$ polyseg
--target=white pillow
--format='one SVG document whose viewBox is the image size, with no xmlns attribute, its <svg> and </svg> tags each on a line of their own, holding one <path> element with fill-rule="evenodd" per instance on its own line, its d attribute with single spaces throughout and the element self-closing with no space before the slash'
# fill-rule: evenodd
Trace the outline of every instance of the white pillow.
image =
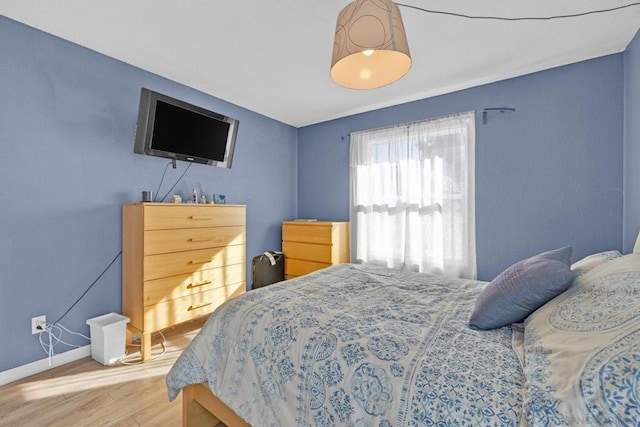
<svg viewBox="0 0 640 427">
<path fill-rule="evenodd" d="M 576 262 L 571 265 L 571 270 L 578 276 L 583 274 L 615 258 L 622 256 L 620 252 L 616 250 L 612 250 L 610 251 L 602 252 L 589 255 Z"/>
<path fill-rule="evenodd" d="M 523 413 L 530 425 L 637 425 L 640 415 L 640 403 L 636 389 L 640 375 L 640 279 L 640 254 L 629 254 L 614 259 L 576 278 L 569 289 L 543 306 L 526 319 L 524 335 L 524 369 L 526 381 Z"/>
</svg>

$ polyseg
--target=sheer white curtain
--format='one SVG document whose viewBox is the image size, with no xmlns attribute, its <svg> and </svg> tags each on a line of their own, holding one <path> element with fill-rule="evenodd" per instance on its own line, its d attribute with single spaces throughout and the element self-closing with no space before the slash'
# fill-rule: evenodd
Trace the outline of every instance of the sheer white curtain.
<svg viewBox="0 0 640 427">
<path fill-rule="evenodd" d="M 352 254 L 353 261 L 456 277 L 476 278 L 474 191 L 475 139 L 475 112 L 461 114 L 374 130 L 352 133 L 350 155 Z"/>
</svg>

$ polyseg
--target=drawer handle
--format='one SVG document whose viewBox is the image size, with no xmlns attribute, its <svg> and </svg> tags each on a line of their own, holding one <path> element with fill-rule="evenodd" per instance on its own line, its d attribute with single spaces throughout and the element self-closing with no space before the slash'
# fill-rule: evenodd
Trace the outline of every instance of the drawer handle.
<svg viewBox="0 0 640 427">
<path fill-rule="evenodd" d="M 213 240 L 211 237 L 202 237 L 200 238 L 190 238 L 189 241 L 192 242 L 205 242 Z"/>
<path fill-rule="evenodd" d="M 211 259 L 207 259 L 205 260 L 193 260 L 189 261 L 189 264 L 205 264 L 211 261 Z"/>
<path fill-rule="evenodd" d="M 204 216 L 194 215 L 190 217 L 190 219 L 195 220 L 211 220 L 214 218 L 211 216 Z"/>
<path fill-rule="evenodd" d="M 210 281 L 205 281 L 198 283 L 190 283 L 187 287 L 187 289 L 191 289 L 193 288 L 202 286 L 207 285 L 212 283 L 212 281 L 208 280 Z"/>
<path fill-rule="evenodd" d="M 209 302 L 195 307 L 191 305 L 191 306 L 186 310 L 191 311 L 198 309 L 203 308 L 212 304 L 212 302 Z"/>
</svg>

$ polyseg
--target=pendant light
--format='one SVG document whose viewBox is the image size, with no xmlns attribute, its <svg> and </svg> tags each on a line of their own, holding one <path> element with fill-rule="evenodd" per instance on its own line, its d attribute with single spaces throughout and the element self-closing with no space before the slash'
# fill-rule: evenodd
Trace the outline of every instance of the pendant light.
<svg viewBox="0 0 640 427">
<path fill-rule="evenodd" d="M 398 5 L 390 0 L 356 0 L 347 5 L 339 14 L 336 27 L 331 69 L 331 78 L 338 84 L 349 89 L 372 89 L 382 87 L 392 83 L 404 76 L 410 68 L 412 62 L 403 23 Z"/>
</svg>

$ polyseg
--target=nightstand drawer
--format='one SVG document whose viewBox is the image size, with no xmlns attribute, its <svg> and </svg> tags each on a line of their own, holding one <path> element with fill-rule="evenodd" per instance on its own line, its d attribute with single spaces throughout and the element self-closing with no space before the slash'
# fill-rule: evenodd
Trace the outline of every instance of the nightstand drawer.
<svg viewBox="0 0 640 427">
<path fill-rule="evenodd" d="M 325 268 L 330 266 L 332 264 L 326 263 L 321 263 L 309 261 L 305 261 L 294 259 L 288 259 L 287 257 L 285 264 L 285 276 L 291 276 L 295 277 L 307 274 L 314 271 Z"/>
<path fill-rule="evenodd" d="M 332 247 L 329 245 L 284 241 L 282 244 L 283 251 L 287 260 L 294 259 L 320 262 L 330 264 L 332 261 Z"/>
<path fill-rule="evenodd" d="M 197 228 L 192 228 L 172 230 L 155 230 L 147 231 L 144 235 L 144 255 L 150 255 L 183 251 L 225 246 L 230 245 L 243 245 L 245 242 L 245 226 L 231 226 L 229 227 Z"/>
<path fill-rule="evenodd" d="M 144 314 L 144 329 L 157 331 L 176 324 L 187 321 L 212 313 L 216 308 L 229 299 L 245 292 L 245 283 L 243 282 L 216 289 L 187 296 L 146 307 Z"/>
<path fill-rule="evenodd" d="M 282 240 L 287 241 L 311 243 L 322 244 L 332 244 L 332 227 L 331 223 L 319 224 L 309 223 L 298 224 L 285 222 L 283 225 L 282 234 Z"/>
<path fill-rule="evenodd" d="M 144 230 L 194 228 L 202 228 L 220 226 L 245 226 L 245 208 L 242 206 L 218 206 L 214 212 L 211 208 L 212 205 L 176 205 L 166 204 L 163 206 L 155 206 L 157 205 L 144 206 Z"/>
<path fill-rule="evenodd" d="M 191 274 L 174 276 L 148 281 L 144 283 L 144 306 L 153 305 L 165 301 L 171 300 L 185 296 L 203 292 L 222 287 L 229 284 L 233 284 L 244 282 L 245 278 L 245 266 L 241 262 L 240 264 L 230 265 L 218 268 L 197 271 Z"/>
<path fill-rule="evenodd" d="M 144 281 L 152 280 L 170 276 L 191 273 L 198 271 L 220 267 L 244 262 L 245 245 L 234 245 L 225 247 L 205 249 L 183 252 L 146 256 L 144 257 L 143 278 Z"/>
</svg>

